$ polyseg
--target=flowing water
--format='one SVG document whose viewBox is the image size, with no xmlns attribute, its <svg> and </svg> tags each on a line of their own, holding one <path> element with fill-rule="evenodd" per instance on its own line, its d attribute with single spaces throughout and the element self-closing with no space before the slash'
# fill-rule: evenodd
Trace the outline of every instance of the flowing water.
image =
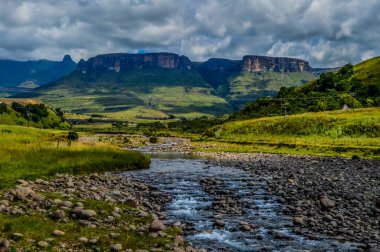
<svg viewBox="0 0 380 252">
<path fill-rule="evenodd" d="M 291 232 L 292 222 L 290 218 L 281 214 L 282 207 L 273 195 L 268 194 L 265 186 L 267 178 L 255 178 L 248 172 L 232 167 L 222 167 L 210 164 L 206 161 L 199 159 L 188 159 L 176 156 L 167 157 L 152 158 L 151 166 L 149 170 L 138 171 L 126 173 L 126 175 L 144 181 L 148 184 L 156 186 L 159 190 L 172 195 L 173 199 L 166 207 L 165 214 L 167 220 L 180 222 L 186 224 L 185 233 L 186 239 L 195 246 L 212 251 L 259 251 L 265 249 L 276 251 L 346 251 L 355 250 L 355 245 L 348 243 L 340 243 L 329 239 L 314 241 Z M 226 195 L 237 200 L 244 210 L 239 214 L 227 212 L 213 208 L 214 195 L 219 193 Z M 201 181 L 218 178 L 218 183 L 208 186 L 207 191 Z M 241 222 L 245 222 L 254 228 L 250 231 L 240 231 Z M 214 226 L 215 216 L 226 224 L 222 229 Z M 215 193 L 210 195 L 210 190 Z"/>
</svg>

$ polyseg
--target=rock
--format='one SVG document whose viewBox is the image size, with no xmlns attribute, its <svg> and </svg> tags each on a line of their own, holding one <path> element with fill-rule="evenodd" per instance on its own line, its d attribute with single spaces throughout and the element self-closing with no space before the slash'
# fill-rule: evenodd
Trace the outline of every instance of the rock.
<svg viewBox="0 0 380 252">
<path fill-rule="evenodd" d="M 90 244 L 95 244 L 99 242 L 99 240 L 95 238 L 91 239 L 89 241 Z"/>
<path fill-rule="evenodd" d="M 120 244 L 114 244 L 112 245 L 111 246 L 111 251 L 121 251 L 122 249 L 122 245 Z"/>
<path fill-rule="evenodd" d="M 29 183 L 27 181 L 20 179 L 16 181 L 17 184 L 23 186 L 28 186 Z"/>
<path fill-rule="evenodd" d="M 159 220 L 155 218 L 150 225 L 150 230 L 154 232 L 162 231 L 165 230 L 165 227 L 163 223 Z"/>
<path fill-rule="evenodd" d="M 333 201 L 326 196 L 322 197 L 320 200 L 321 206 L 325 209 L 330 209 L 335 207 L 335 205 L 334 201 Z"/>
<path fill-rule="evenodd" d="M 380 197 L 378 198 L 376 198 L 375 201 L 375 206 L 378 208 L 380 208 Z"/>
<path fill-rule="evenodd" d="M 68 186 L 66 187 L 74 187 L 74 182 L 73 184 L 72 179 L 69 179 L 69 180 L 66 185 Z"/>
<path fill-rule="evenodd" d="M 26 198 L 36 194 L 33 190 L 27 187 L 23 187 L 19 185 L 14 189 L 9 192 L 17 198 L 15 199 L 21 200 L 25 200 Z"/>
<path fill-rule="evenodd" d="M 218 227 L 224 227 L 225 225 L 225 223 L 221 220 L 217 219 L 214 221 L 214 225 Z"/>
<path fill-rule="evenodd" d="M 88 243 L 88 238 L 86 237 L 81 237 L 77 240 L 81 243 L 85 243 L 83 244 Z"/>
<path fill-rule="evenodd" d="M 73 203 L 70 201 L 64 201 L 59 205 L 70 208 L 73 206 Z"/>
<path fill-rule="evenodd" d="M 65 234 L 66 233 L 60 230 L 55 230 L 51 233 L 55 236 L 64 236 Z"/>
<path fill-rule="evenodd" d="M 45 248 L 49 246 L 49 243 L 45 241 L 40 241 L 37 243 L 38 247 L 43 248 Z"/>
<path fill-rule="evenodd" d="M 273 237 L 276 239 L 285 240 L 289 240 L 293 239 L 291 237 L 281 233 L 277 232 L 275 232 L 274 234 L 273 232 Z"/>
<path fill-rule="evenodd" d="M 39 184 L 44 184 L 45 181 L 41 179 L 38 179 L 34 181 L 36 182 L 34 183 Z"/>
<path fill-rule="evenodd" d="M 66 217 L 66 215 L 65 211 L 59 209 L 59 210 L 54 211 L 51 215 L 50 215 L 52 219 L 56 220 L 60 220 Z"/>
<path fill-rule="evenodd" d="M 252 226 L 248 224 L 242 224 L 240 225 L 239 226 L 239 230 L 246 232 L 252 230 Z"/>
<path fill-rule="evenodd" d="M 179 244 L 183 244 L 185 241 L 184 237 L 180 235 L 178 235 L 177 237 L 176 235 L 175 242 Z"/>
<path fill-rule="evenodd" d="M 187 252 L 181 248 L 177 247 L 176 247 L 172 250 L 175 252 Z"/>
<path fill-rule="evenodd" d="M 11 237 L 13 239 L 11 240 L 17 241 L 22 240 L 24 237 L 24 235 L 20 233 L 13 233 Z"/>
<path fill-rule="evenodd" d="M 110 233 L 110 237 L 114 239 L 118 237 L 120 237 L 120 233 Z"/>
<path fill-rule="evenodd" d="M 7 239 L 3 238 L 0 238 L 0 251 L 8 251 L 9 249 L 10 243 Z"/>
<path fill-rule="evenodd" d="M 82 210 L 80 214 L 81 214 L 82 218 L 88 219 L 92 217 L 96 216 L 97 213 L 93 210 L 89 209 L 84 209 L 86 210 Z"/>
<path fill-rule="evenodd" d="M 297 225 L 301 225 L 304 224 L 304 217 L 300 216 L 295 217 L 293 219 L 293 223 Z"/>
<path fill-rule="evenodd" d="M 7 207 L 11 204 L 10 203 L 8 200 L 0 200 L 0 205 L 3 205 Z"/>
</svg>

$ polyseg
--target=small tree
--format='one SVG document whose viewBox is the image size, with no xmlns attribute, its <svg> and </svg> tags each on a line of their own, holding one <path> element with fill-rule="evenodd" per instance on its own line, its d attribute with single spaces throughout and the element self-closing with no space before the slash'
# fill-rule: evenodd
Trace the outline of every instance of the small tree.
<svg viewBox="0 0 380 252">
<path fill-rule="evenodd" d="M 9 112 L 8 111 L 7 104 L 5 103 L 0 103 L 0 114 L 5 113 Z"/>
<path fill-rule="evenodd" d="M 68 146 L 71 146 L 72 141 L 77 141 L 79 138 L 78 134 L 76 133 L 78 132 L 70 131 L 72 132 L 68 132 L 68 137 L 67 135 L 68 142 Z"/>
</svg>

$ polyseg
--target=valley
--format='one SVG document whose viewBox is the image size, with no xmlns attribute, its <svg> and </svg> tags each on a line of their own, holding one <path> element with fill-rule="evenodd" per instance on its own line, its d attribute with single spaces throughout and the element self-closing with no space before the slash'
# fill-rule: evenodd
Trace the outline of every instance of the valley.
<svg viewBox="0 0 380 252">
<path fill-rule="evenodd" d="M 70 0 L 60 1 L 28 0 L 0 1 L 0 252 L 268 252 L 380 252 L 380 46 L 380 1 L 367 1 L 221 0 L 196 1 L 192 0 Z"/>
</svg>

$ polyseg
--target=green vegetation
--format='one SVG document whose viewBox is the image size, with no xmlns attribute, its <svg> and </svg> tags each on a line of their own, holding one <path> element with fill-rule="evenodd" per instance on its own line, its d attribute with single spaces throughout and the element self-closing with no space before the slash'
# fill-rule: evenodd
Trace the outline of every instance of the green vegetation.
<svg viewBox="0 0 380 252">
<path fill-rule="evenodd" d="M 37 241 L 41 241 L 47 238 L 55 238 L 49 242 L 49 247 L 44 249 L 44 251 L 61 251 L 59 244 L 65 244 L 71 248 L 75 248 L 78 251 L 110 251 L 110 244 L 122 244 L 123 248 L 129 248 L 134 250 L 141 249 L 149 249 L 153 247 L 165 247 L 166 244 L 172 244 L 175 236 L 181 233 L 181 229 L 171 227 L 164 231 L 168 237 L 154 237 L 139 234 L 136 230 L 126 230 L 122 228 L 124 223 L 135 227 L 140 224 L 149 225 L 152 219 L 150 216 L 142 218 L 138 216 L 138 211 L 129 204 L 118 204 L 86 199 L 81 201 L 85 208 L 95 210 L 101 218 L 105 218 L 106 216 L 111 214 L 115 207 L 122 209 L 125 213 L 122 218 L 116 218 L 112 223 L 112 231 L 109 226 L 101 226 L 94 228 L 82 225 L 76 221 L 70 220 L 67 222 L 58 222 L 53 220 L 43 213 L 38 213 L 31 215 L 12 215 L 0 214 L 0 229 L 3 237 L 12 237 L 12 233 L 20 233 L 29 239 Z M 35 244 L 29 242 L 25 237 L 16 243 L 17 248 L 27 248 L 27 251 L 36 251 L 36 247 L 31 247 Z M 81 237 L 86 237 L 95 238 L 99 241 L 95 244 L 88 243 L 83 245 L 77 241 Z M 45 193 L 44 196 L 51 199 L 73 200 L 56 193 Z M 57 237 L 52 235 L 53 230 L 62 230 L 66 235 Z M 110 232 L 121 234 L 119 236 L 110 239 Z M 56 210 L 55 206 L 50 210 Z"/>
<path fill-rule="evenodd" d="M 364 107 L 380 106 L 380 56 L 354 66 L 348 64 L 336 72 L 327 72 L 322 74 L 318 80 L 312 81 L 300 87 L 281 88 L 278 94 L 275 98 L 261 98 L 249 105 L 241 111 L 232 116 L 233 119 L 255 118 L 274 115 L 302 113 L 306 112 L 315 111 L 337 110 L 346 107 L 354 109 Z"/>
<path fill-rule="evenodd" d="M 232 122 L 228 122 L 210 129 L 206 132 L 207 140 L 235 144 L 234 148 L 224 148 L 227 150 L 261 152 L 265 152 L 320 155 L 340 155 L 347 156 L 356 155 L 368 157 L 380 157 L 380 108 L 371 108 L 369 109 L 361 109 L 346 111 L 335 111 L 327 112 L 307 113 L 296 115 L 270 117 Z"/>
<path fill-rule="evenodd" d="M 249 72 L 239 72 L 229 77 L 229 92 L 226 99 L 236 106 L 241 108 L 243 106 L 249 101 L 252 101 L 260 97 L 267 96 L 273 96 L 277 94 L 281 87 L 292 87 L 299 86 L 308 82 L 315 79 L 317 77 L 314 74 L 306 72 L 302 73 L 289 73 L 267 72 L 247 73 Z"/>
<path fill-rule="evenodd" d="M 95 172 L 116 171 L 120 171 L 144 168 L 149 167 L 149 159 L 140 153 L 128 152 L 101 143 L 93 144 L 87 144 L 79 142 L 75 142 L 69 147 L 67 143 L 67 132 L 61 131 L 43 130 L 16 126 L 0 125 L 0 188 L 9 187 L 15 184 L 17 179 L 35 179 L 44 176 L 53 176 L 58 173 L 79 174 L 87 174 Z"/>
<path fill-rule="evenodd" d="M 50 108 L 43 104 L 28 104 L 24 105 L 15 101 L 10 104 L 9 105 L 5 103 L 0 101 L 0 124 L 15 125 L 22 125 L 34 127 L 45 128 L 68 128 L 69 124 L 64 119 L 62 111 L 59 109 L 54 109 Z"/>
<path fill-rule="evenodd" d="M 171 69 L 152 68 L 116 73 L 112 72 L 85 74 L 75 72 L 53 84 L 46 85 L 35 90 L 35 93 L 19 94 L 24 96 L 38 97 L 48 104 L 62 108 L 72 113 L 91 114 L 101 115 L 105 118 L 120 120 L 160 120 L 170 118 L 174 116 L 191 118 L 205 115 L 210 116 L 218 115 L 233 111 L 230 106 L 223 98 L 215 95 L 213 90 L 196 71 Z"/>
</svg>

